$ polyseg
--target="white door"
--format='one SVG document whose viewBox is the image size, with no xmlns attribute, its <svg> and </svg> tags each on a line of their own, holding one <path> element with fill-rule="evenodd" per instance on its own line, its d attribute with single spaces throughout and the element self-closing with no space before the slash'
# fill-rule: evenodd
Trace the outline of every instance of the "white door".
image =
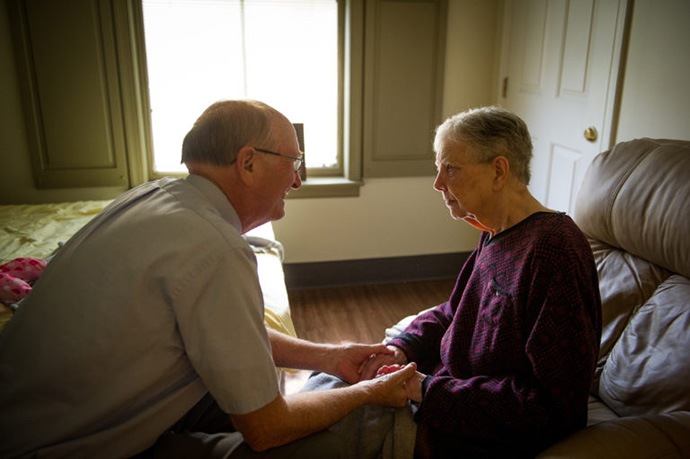
<svg viewBox="0 0 690 459">
<path fill-rule="evenodd" d="M 616 89 L 627 0 L 505 0 L 499 103 L 521 116 L 527 123 L 533 138 L 534 152 L 530 189 L 534 196 L 548 207 L 573 214 L 576 195 L 587 168 L 596 154 L 609 148 L 611 139 Z"/>
</svg>

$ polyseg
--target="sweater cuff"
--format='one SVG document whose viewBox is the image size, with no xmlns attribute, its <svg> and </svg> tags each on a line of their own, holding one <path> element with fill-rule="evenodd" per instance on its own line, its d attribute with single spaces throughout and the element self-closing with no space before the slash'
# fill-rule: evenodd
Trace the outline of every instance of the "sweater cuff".
<svg viewBox="0 0 690 459">
<path fill-rule="evenodd" d="M 433 378 L 431 375 L 427 375 L 422 382 L 422 400 L 425 397 L 428 389 L 428 387 Z"/>
<path fill-rule="evenodd" d="M 417 357 L 415 351 L 415 344 L 420 340 L 417 336 L 406 333 L 402 333 L 397 336 L 389 341 L 386 345 L 391 345 L 400 348 L 404 352 L 408 360 L 408 363 L 412 361 L 416 361 Z"/>
</svg>

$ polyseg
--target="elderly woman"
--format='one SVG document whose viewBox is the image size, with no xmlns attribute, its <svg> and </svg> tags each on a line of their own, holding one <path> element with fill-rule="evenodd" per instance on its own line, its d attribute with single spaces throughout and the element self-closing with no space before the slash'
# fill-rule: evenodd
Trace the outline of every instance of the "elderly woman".
<svg viewBox="0 0 690 459">
<path fill-rule="evenodd" d="M 532 147 L 528 128 L 519 117 L 499 107 L 487 107 L 453 115 L 438 128 L 435 143 L 437 174 L 434 186 L 441 194 L 452 216 L 482 230 L 479 244 L 464 265 L 449 300 L 419 315 L 403 332 L 388 343 L 394 355 L 373 357 L 363 370 L 362 378 L 389 372 L 410 361 L 418 362 L 418 374 L 406 384 L 408 396 L 419 407 L 414 417 L 416 424 L 415 457 L 532 457 L 540 451 L 586 424 L 588 394 L 596 363 L 601 329 L 601 307 L 597 275 L 590 247 L 580 230 L 567 215 L 547 209 L 531 195 L 527 188 Z"/>
</svg>

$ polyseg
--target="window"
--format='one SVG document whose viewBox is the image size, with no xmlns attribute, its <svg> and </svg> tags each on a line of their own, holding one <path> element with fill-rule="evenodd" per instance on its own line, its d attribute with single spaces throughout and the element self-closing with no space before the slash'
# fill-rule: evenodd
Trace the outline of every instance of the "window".
<svg viewBox="0 0 690 459">
<path fill-rule="evenodd" d="M 153 150 L 152 170 L 155 176 L 186 171 L 185 167 L 179 163 L 182 140 L 194 121 L 209 104 L 222 99 L 256 99 L 268 103 L 283 113 L 294 123 L 303 123 L 306 162 L 310 175 L 342 175 L 343 167 L 339 145 L 338 0 L 197 0 L 193 1 L 157 0 L 143 0 L 143 12 Z"/>
<path fill-rule="evenodd" d="M 289 197 L 358 196 L 362 178 L 434 175 L 431 147 L 434 126 L 440 121 L 447 0 L 101 0 L 67 8 L 73 2 L 30 2 L 31 9 L 19 0 L 8 3 L 21 72 L 20 81 L 29 124 L 36 127 L 28 133 L 37 187 L 130 187 L 178 170 L 182 138 L 203 109 L 218 99 L 245 97 L 263 99 L 285 113 L 293 122 L 303 124 L 309 179 Z M 157 158 L 152 168 L 152 150 L 171 159 Z M 88 125 L 84 135 L 74 136 Z M 64 111 L 65 103 L 76 109 Z"/>
</svg>

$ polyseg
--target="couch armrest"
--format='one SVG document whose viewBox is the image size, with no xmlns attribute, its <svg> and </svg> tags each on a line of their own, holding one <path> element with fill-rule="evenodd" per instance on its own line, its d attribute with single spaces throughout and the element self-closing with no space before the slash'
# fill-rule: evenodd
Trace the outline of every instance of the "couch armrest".
<svg viewBox="0 0 690 459">
<path fill-rule="evenodd" d="M 690 458 L 690 411 L 680 411 L 673 413 L 622 418 L 603 422 L 587 427 L 556 444 L 539 455 L 538 459 L 573 458 L 639 459 L 656 458 Z"/>
</svg>

